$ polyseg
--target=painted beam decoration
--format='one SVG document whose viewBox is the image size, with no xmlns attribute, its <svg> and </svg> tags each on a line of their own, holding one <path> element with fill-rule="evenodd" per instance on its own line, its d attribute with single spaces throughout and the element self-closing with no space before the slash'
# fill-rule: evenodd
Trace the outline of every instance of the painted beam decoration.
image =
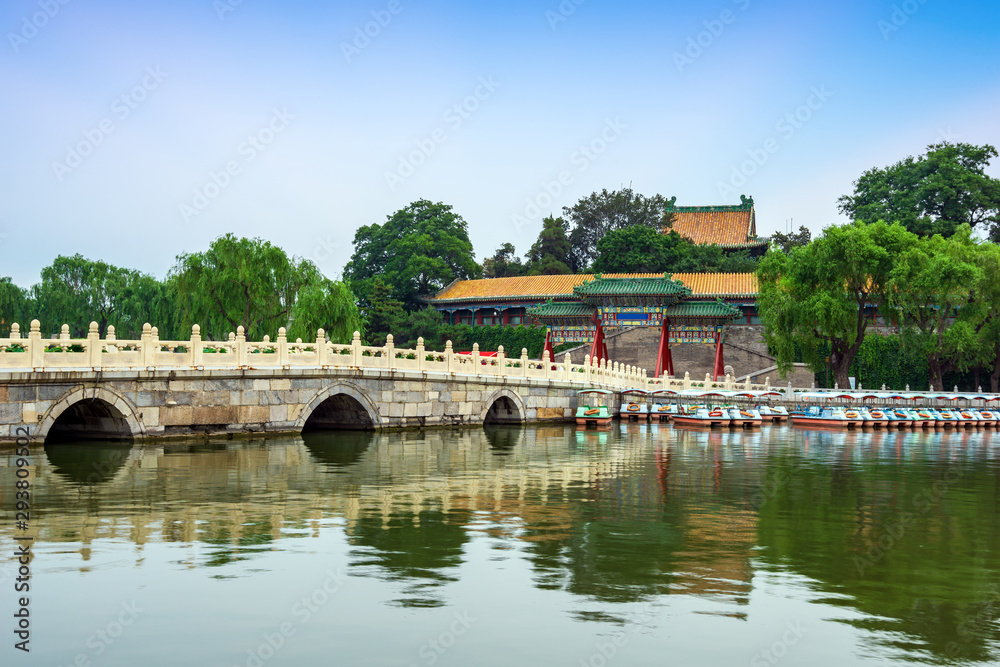
<svg viewBox="0 0 1000 667">
<path fill-rule="evenodd" d="M 673 326 L 669 327 L 668 341 L 670 345 L 685 344 L 716 344 L 718 338 L 721 334 L 723 327 L 722 325 L 686 325 Z"/>
</svg>

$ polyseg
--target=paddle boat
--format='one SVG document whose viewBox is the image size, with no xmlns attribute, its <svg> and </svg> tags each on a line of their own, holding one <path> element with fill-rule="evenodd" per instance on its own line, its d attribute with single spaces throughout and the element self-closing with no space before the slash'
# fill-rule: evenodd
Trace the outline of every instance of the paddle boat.
<svg viewBox="0 0 1000 667">
<path fill-rule="evenodd" d="M 936 425 L 937 426 L 945 428 L 958 428 L 961 424 L 957 415 L 955 412 L 949 409 L 944 410 L 936 411 L 935 410 L 938 421 Z"/>
<path fill-rule="evenodd" d="M 779 406 L 757 405 L 755 408 L 761 416 L 763 420 L 775 423 L 779 423 L 788 419 L 789 414 L 786 408 Z"/>
<path fill-rule="evenodd" d="M 731 417 L 730 424 L 731 427 L 756 427 L 761 426 L 763 419 L 759 411 L 753 408 L 728 407 L 727 409 Z"/>
<path fill-rule="evenodd" d="M 804 411 L 790 413 L 789 418 L 792 425 L 834 428 L 860 428 L 865 421 L 858 410 L 841 408 L 836 406 L 822 408 L 813 406 Z"/>
<path fill-rule="evenodd" d="M 961 410 L 957 410 L 956 412 L 960 426 L 967 428 L 976 428 L 982 426 L 981 420 L 973 409 L 963 409 Z"/>
<path fill-rule="evenodd" d="M 910 410 L 903 408 L 888 408 L 881 411 L 888 421 L 887 428 L 892 429 L 897 429 L 901 430 L 907 428 L 911 428 L 915 426 L 914 418 Z"/>
<path fill-rule="evenodd" d="M 889 428 L 893 425 L 885 411 L 878 408 L 869 409 L 868 407 L 864 407 L 857 410 L 863 420 L 862 427 L 883 428 L 881 427 Z"/>
<path fill-rule="evenodd" d="M 673 416 L 673 423 L 678 425 L 687 426 L 693 426 L 707 428 L 716 427 L 727 427 L 730 423 L 730 416 L 728 412 L 720 407 L 690 406 L 690 409 L 679 412 Z"/>
<path fill-rule="evenodd" d="M 612 414 L 610 408 L 606 404 L 614 393 L 608 390 L 591 389 L 578 391 L 578 407 L 576 413 L 576 422 L 578 426 L 587 426 L 592 424 L 598 426 L 609 426 L 612 421 Z"/>
<path fill-rule="evenodd" d="M 980 409 L 978 412 L 985 427 L 996 427 L 1000 422 L 1000 416 L 996 412 L 984 409 Z"/>
<path fill-rule="evenodd" d="M 631 389 L 622 390 L 621 395 L 622 400 L 619 415 L 623 421 L 629 421 L 633 420 L 642 421 L 647 421 L 649 417 L 649 411 L 646 397 L 648 394 L 647 390 Z M 637 397 L 641 396 L 641 402 Z"/>
<path fill-rule="evenodd" d="M 676 403 L 670 404 L 666 403 L 666 397 L 676 395 L 676 392 L 669 390 L 658 390 L 651 393 L 653 396 L 652 406 L 650 410 L 650 417 L 652 421 L 665 422 L 670 421 L 673 415 L 679 411 Z"/>
</svg>

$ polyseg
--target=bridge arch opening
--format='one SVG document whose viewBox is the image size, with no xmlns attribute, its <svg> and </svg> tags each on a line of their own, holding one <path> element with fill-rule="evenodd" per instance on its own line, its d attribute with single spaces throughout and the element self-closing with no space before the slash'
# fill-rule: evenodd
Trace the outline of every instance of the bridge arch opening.
<svg viewBox="0 0 1000 667">
<path fill-rule="evenodd" d="M 492 400 L 484 416 L 484 424 L 519 424 L 525 421 L 524 415 L 519 402 L 513 396 L 502 393 Z"/>
<path fill-rule="evenodd" d="M 45 437 L 45 444 L 64 443 L 85 440 L 115 441 L 124 444 L 131 444 L 133 440 L 132 430 L 126 416 L 112 404 L 100 398 L 90 398 L 75 402 L 68 407 L 54 420 Z"/>
<path fill-rule="evenodd" d="M 346 394 L 338 393 L 327 398 L 318 405 L 309 416 L 303 427 L 303 432 L 341 430 L 374 430 L 375 425 L 368 411 L 359 400 Z"/>
</svg>

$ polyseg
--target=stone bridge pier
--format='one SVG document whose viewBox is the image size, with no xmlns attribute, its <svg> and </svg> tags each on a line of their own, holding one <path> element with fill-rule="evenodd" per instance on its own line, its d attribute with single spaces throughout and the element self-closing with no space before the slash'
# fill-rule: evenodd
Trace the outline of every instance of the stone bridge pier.
<svg viewBox="0 0 1000 667">
<path fill-rule="evenodd" d="M 570 420 L 574 415 L 578 391 L 590 385 L 566 380 L 524 377 L 498 377 L 365 368 L 273 369 L 92 370 L 0 372 L 0 442 L 12 442 L 25 434 L 33 442 L 85 439 L 141 439 L 227 433 L 282 433 L 324 429 L 386 429 L 422 426 L 471 425 Z"/>
</svg>

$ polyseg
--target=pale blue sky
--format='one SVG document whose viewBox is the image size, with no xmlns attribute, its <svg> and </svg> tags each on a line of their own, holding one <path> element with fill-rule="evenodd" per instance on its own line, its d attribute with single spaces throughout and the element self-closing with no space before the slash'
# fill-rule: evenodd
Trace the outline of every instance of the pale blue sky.
<svg viewBox="0 0 1000 667">
<path fill-rule="evenodd" d="M 223 232 L 262 237 L 338 276 L 351 252 L 353 232 L 420 198 L 446 202 L 467 220 L 480 259 L 508 240 L 523 254 L 538 235 L 541 217 L 595 190 L 630 185 L 641 193 L 675 196 L 682 205 L 738 202 L 740 192 L 754 196 L 761 235 L 783 228 L 787 219 L 817 230 L 840 221 L 835 201 L 865 169 L 888 164 L 944 138 L 1000 146 L 1000 3 L 964 1 L 803 3 L 721 0 L 703 3 L 567 1 L 485 3 L 379 0 L 352 3 L 256 0 L 180 0 L 137 3 L 120 0 L 9 0 L 0 7 L 0 91 L 0 273 L 28 286 L 57 254 L 80 254 L 164 276 L 180 252 L 201 250 Z"/>
</svg>

